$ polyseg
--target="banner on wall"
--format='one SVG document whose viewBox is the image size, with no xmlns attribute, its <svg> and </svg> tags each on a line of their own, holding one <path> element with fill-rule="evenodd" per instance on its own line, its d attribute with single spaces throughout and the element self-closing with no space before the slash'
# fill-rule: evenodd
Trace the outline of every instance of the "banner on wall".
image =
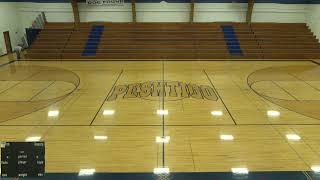
<svg viewBox="0 0 320 180">
<path fill-rule="evenodd" d="M 87 5 L 92 5 L 103 6 L 101 5 L 110 6 L 123 6 L 124 4 L 124 0 L 86 0 Z"/>
</svg>

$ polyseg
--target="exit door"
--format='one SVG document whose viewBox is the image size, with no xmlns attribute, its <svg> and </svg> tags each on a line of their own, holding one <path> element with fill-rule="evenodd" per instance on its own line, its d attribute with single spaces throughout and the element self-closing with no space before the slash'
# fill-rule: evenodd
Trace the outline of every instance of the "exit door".
<svg viewBox="0 0 320 180">
<path fill-rule="evenodd" d="M 6 32 L 3 32 L 5 44 L 6 46 L 7 54 L 8 54 L 12 53 L 12 49 L 10 37 L 9 31 L 4 31 Z"/>
</svg>

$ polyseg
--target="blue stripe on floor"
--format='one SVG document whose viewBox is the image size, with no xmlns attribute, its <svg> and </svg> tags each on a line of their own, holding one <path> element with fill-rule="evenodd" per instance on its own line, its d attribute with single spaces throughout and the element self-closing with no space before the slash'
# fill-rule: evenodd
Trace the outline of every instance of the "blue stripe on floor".
<svg viewBox="0 0 320 180">
<path fill-rule="evenodd" d="M 91 29 L 89 36 L 88 34 L 88 39 L 86 45 L 82 54 L 82 56 L 95 56 L 96 54 L 96 50 L 97 50 L 100 43 L 101 38 L 100 40 L 102 34 L 104 30 L 104 26 L 93 26 Z"/>
<path fill-rule="evenodd" d="M 221 26 L 221 28 L 224 34 L 224 39 L 225 41 L 230 54 L 233 55 L 243 55 L 240 45 L 240 44 L 238 40 L 235 32 L 232 26 Z"/>
<path fill-rule="evenodd" d="M 176 180 L 233 180 L 308 180 L 309 176 L 308 178 L 303 172 L 299 171 L 283 171 L 275 172 L 269 171 L 271 172 L 251 172 L 245 175 L 237 175 L 230 172 L 212 172 L 190 173 L 182 173 L 184 172 L 176 173 L 171 173 L 168 175 L 156 175 L 152 173 L 96 173 L 90 176 L 80 176 L 76 173 L 48 173 L 41 179 L 48 180 L 59 180 L 70 179 L 74 180 L 81 179 L 89 180 L 93 179 L 98 180 L 157 180 L 161 179 Z M 311 177 L 315 180 L 319 178 L 319 174 L 318 176 L 312 175 L 312 172 L 306 172 L 311 173 Z M 37 180 L 40 178 L 23 178 L 29 180 Z"/>
</svg>

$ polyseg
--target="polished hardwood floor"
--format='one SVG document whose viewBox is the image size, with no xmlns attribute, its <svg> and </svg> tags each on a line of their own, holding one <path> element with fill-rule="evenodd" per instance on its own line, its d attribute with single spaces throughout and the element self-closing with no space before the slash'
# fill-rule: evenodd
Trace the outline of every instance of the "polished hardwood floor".
<svg viewBox="0 0 320 180">
<path fill-rule="evenodd" d="M 307 171 L 316 166 L 320 166 L 320 137 L 319 133 L 320 123 L 320 66 L 310 61 L 208 61 L 177 62 L 159 61 L 154 62 L 142 61 L 129 62 L 105 61 L 17 61 L 0 67 L 0 141 L 24 141 L 29 137 L 40 137 L 46 144 L 46 172 L 76 172 L 84 168 L 94 168 L 98 172 L 152 172 L 155 167 L 169 167 L 171 172 L 230 172 L 231 168 L 244 167 L 251 171 Z M 156 142 L 156 136 L 170 136 L 170 141 L 164 144 Z M 158 115 L 157 110 L 168 110 L 166 115 Z"/>
</svg>

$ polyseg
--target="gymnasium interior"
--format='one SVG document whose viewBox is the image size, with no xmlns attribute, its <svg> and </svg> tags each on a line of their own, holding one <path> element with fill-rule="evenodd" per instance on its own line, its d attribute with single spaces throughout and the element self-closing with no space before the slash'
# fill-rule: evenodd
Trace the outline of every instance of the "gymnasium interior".
<svg viewBox="0 0 320 180">
<path fill-rule="evenodd" d="M 320 0 L 0 0 L 0 111 L 1 179 L 54 179 L 167 180 L 320 180 Z"/>
</svg>

